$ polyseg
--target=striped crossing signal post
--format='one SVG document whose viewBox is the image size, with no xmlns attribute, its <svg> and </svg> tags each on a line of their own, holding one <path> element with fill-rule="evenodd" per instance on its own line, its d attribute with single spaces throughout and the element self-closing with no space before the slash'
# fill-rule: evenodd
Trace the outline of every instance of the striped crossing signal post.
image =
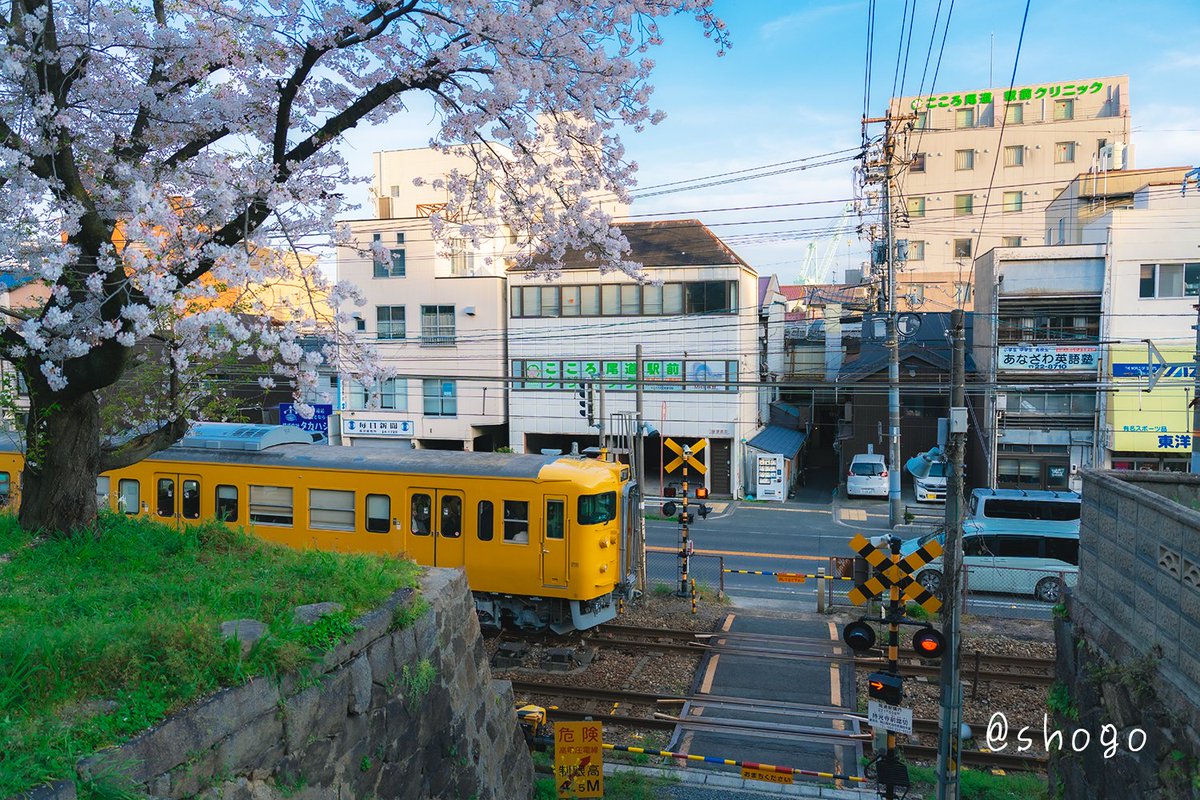
<svg viewBox="0 0 1200 800">
<path fill-rule="evenodd" d="M 692 549 L 688 527 L 692 519 L 688 506 L 689 494 L 689 466 L 703 476 L 707 471 L 707 467 L 694 457 L 707 446 L 707 439 L 701 439 L 692 445 L 681 445 L 668 437 L 664 442 L 665 446 L 676 454 L 675 458 L 665 466 L 665 471 L 671 473 L 682 467 L 681 503 L 682 507 L 679 517 L 680 527 L 680 579 L 678 596 L 686 598 L 691 595 L 695 614 L 695 595 L 694 586 L 690 586 L 689 581 L 690 558 Z M 697 487 L 696 494 L 698 498 L 707 498 L 707 490 L 702 487 Z M 702 516 L 707 516 L 707 509 L 702 502 L 699 509 Z M 668 494 L 664 488 L 664 495 Z"/>
<path fill-rule="evenodd" d="M 875 569 L 875 574 L 851 590 L 849 596 L 854 604 L 861 605 L 886 591 L 888 595 L 888 611 L 885 620 L 888 626 L 887 653 L 887 670 L 869 675 L 869 695 L 897 712 L 902 698 L 902 679 L 898 664 L 899 628 L 900 624 L 919 625 L 924 629 L 914 638 L 914 646 L 925 658 L 937 658 L 945 645 L 935 631 L 927 625 L 905 618 L 901 606 L 902 597 L 917 603 L 930 613 L 935 613 L 941 609 L 941 601 L 912 578 L 912 574 L 941 555 L 942 547 L 933 539 L 902 560 L 900 554 L 901 538 L 890 534 L 882 538 L 881 546 L 877 546 L 860 534 L 851 539 L 850 546 Z M 896 749 L 896 730 L 887 726 L 886 753 L 875 761 L 876 778 L 887 800 L 895 800 L 897 788 L 907 790 L 910 784 L 906 765 L 899 759 Z M 865 618 L 846 625 L 843 634 L 844 641 L 856 651 L 870 648 L 876 640 Z"/>
</svg>

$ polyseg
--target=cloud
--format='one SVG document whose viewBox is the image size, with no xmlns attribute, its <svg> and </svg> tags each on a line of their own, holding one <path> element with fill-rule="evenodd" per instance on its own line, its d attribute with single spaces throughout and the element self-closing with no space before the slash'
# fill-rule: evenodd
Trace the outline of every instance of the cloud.
<svg viewBox="0 0 1200 800">
<path fill-rule="evenodd" d="M 760 26 L 759 31 L 762 38 L 768 39 L 800 32 L 805 32 L 809 27 L 822 20 L 837 16 L 851 10 L 858 10 L 862 8 L 864 3 L 860 2 L 851 2 L 833 3 L 811 7 L 795 13 L 772 20 Z"/>
<path fill-rule="evenodd" d="M 1150 64 L 1150 69 L 1161 72 L 1173 72 L 1200 68 L 1200 53 L 1184 51 L 1172 51 L 1166 53 Z"/>
</svg>

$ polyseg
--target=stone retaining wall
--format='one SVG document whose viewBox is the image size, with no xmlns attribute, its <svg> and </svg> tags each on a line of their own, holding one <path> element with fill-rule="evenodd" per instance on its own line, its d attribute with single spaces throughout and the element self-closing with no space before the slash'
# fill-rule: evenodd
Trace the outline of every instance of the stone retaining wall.
<svg viewBox="0 0 1200 800">
<path fill-rule="evenodd" d="M 206 797 L 227 800 L 321 800 L 335 798 L 519 800 L 533 796 L 533 765 L 516 721 L 511 685 L 491 679 L 471 596 L 461 570 L 430 569 L 422 577 L 421 596 L 429 606 L 423 615 L 402 630 L 392 630 L 395 609 L 411 600 L 411 592 L 401 592 L 356 621 L 359 630 L 324 658 L 309 677 L 260 678 L 209 697 L 121 746 L 79 761 L 78 776 L 158 798 Z M 64 782 L 26 795 L 33 800 L 67 800 L 77 795 L 73 783 Z"/>
</svg>

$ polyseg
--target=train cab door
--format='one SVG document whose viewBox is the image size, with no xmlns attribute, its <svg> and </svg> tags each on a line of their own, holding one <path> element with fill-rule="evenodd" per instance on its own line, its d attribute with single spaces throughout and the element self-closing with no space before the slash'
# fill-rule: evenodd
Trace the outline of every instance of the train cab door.
<svg viewBox="0 0 1200 800">
<path fill-rule="evenodd" d="M 542 574 L 544 587 L 563 588 L 567 587 L 568 569 L 568 562 L 566 504 L 566 498 L 561 496 L 547 496 L 544 502 L 541 543 L 542 549 Z"/>
<path fill-rule="evenodd" d="M 430 488 L 413 488 L 409 495 L 409 534 L 406 539 L 408 555 L 419 563 L 429 566 L 462 566 L 464 562 L 463 511 L 463 493 L 458 491 L 439 490 Z"/>
<path fill-rule="evenodd" d="M 156 473 L 154 480 L 154 494 L 153 517 L 163 522 L 173 521 L 177 526 L 198 521 L 200 517 L 201 481 L 199 476 L 184 474 Z"/>
</svg>

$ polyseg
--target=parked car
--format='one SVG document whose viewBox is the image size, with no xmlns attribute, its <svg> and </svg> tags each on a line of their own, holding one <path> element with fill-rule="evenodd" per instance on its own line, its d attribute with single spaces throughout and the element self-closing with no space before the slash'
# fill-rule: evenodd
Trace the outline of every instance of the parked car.
<svg viewBox="0 0 1200 800">
<path fill-rule="evenodd" d="M 883 456 L 879 454 L 858 454 L 853 457 L 848 470 L 846 483 L 848 496 L 873 496 L 888 497 L 889 491 L 888 468 Z"/>
<path fill-rule="evenodd" d="M 947 479 L 946 475 L 947 463 L 942 459 L 931 463 L 928 475 L 921 477 L 914 477 L 914 494 L 917 502 L 946 502 Z"/>
<path fill-rule="evenodd" d="M 1058 603 L 1063 595 L 1063 584 L 1075 587 L 1078 576 L 1079 533 L 1070 531 L 982 532 L 965 530 L 963 537 L 963 561 L 968 592 L 991 592 L 1016 595 L 1031 595 L 1041 602 Z M 943 588 L 942 561 L 939 557 L 917 573 L 916 579 L 927 591 L 940 596 Z M 935 537 L 944 546 L 944 532 L 936 532 L 904 543 L 900 554 L 905 557 Z"/>
</svg>

